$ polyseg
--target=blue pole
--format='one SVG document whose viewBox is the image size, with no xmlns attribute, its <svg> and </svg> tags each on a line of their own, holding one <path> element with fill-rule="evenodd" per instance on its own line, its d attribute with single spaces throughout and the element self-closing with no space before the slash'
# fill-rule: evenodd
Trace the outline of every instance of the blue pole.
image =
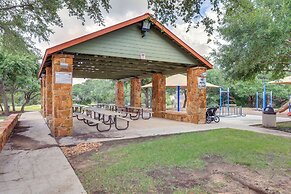
<svg viewBox="0 0 291 194">
<path fill-rule="evenodd" d="M 180 112 L 180 86 L 177 86 L 177 111 Z"/>
<path fill-rule="evenodd" d="M 270 106 L 273 107 L 272 104 L 272 91 L 270 91 Z"/>
<path fill-rule="evenodd" d="M 227 101 L 228 113 L 229 115 L 229 113 L 230 109 L 229 111 L 230 107 L 230 100 L 229 87 L 227 90 Z"/>
<path fill-rule="evenodd" d="M 266 85 L 264 82 L 263 95 L 263 108 L 262 106 L 263 110 L 266 108 Z"/>
<path fill-rule="evenodd" d="M 259 95 L 257 91 L 256 93 L 256 109 L 258 112 L 259 104 Z"/>
<path fill-rule="evenodd" d="M 220 87 L 220 112 L 222 109 L 222 89 Z"/>
</svg>

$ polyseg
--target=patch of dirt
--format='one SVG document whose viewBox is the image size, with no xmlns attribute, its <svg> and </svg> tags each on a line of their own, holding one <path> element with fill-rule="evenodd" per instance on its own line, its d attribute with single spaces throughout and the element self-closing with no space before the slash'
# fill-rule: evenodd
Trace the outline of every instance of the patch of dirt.
<svg viewBox="0 0 291 194">
<path fill-rule="evenodd" d="M 147 173 L 154 179 L 159 181 L 160 183 L 157 187 L 158 193 L 173 193 L 176 188 L 191 188 L 198 186 L 210 193 L 258 193 L 263 194 L 286 193 L 290 193 L 291 189 L 291 177 L 284 172 L 278 173 L 278 172 L 263 170 L 265 171 L 253 171 L 240 165 L 230 164 L 224 162 L 222 158 L 217 156 L 205 156 L 203 159 L 206 164 L 204 169 L 194 169 L 177 167 L 167 168 L 157 168 Z"/>
<path fill-rule="evenodd" d="M 62 150 L 65 155 L 65 156 L 69 157 L 79 155 L 83 153 L 88 152 L 93 150 L 97 152 L 102 144 L 101 143 L 97 143 L 91 142 L 93 143 L 81 143 L 75 146 L 65 147 L 61 147 Z"/>
<path fill-rule="evenodd" d="M 71 146 L 61 147 L 62 150 L 66 157 L 68 158 L 71 165 L 74 169 L 82 169 L 91 166 L 95 164 L 90 158 L 94 153 L 98 152 L 102 144 L 100 143 L 81 143 L 75 146 Z"/>
</svg>

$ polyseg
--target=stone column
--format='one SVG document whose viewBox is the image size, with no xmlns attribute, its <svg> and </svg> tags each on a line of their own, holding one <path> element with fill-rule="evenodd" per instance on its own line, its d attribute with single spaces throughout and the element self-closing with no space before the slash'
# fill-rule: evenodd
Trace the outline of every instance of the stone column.
<svg viewBox="0 0 291 194">
<path fill-rule="evenodd" d="M 45 75 L 46 81 L 45 79 L 46 85 L 46 92 L 45 96 L 46 102 L 46 114 L 45 112 L 47 122 L 49 127 L 51 126 L 52 114 L 52 67 L 46 67 L 46 77 Z"/>
<path fill-rule="evenodd" d="M 116 106 L 120 107 L 124 107 L 125 103 L 124 98 L 124 82 L 119 80 L 117 80 L 115 84 L 115 102 Z"/>
<path fill-rule="evenodd" d="M 42 78 L 42 114 L 45 119 L 46 117 L 46 78 L 45 74 Z"/>
<path fill-rule="evenodd" d="M 141 107 L 141 80 L 138 78 L 132 78 L 131 81 L 131 86 L 130 101 L 130 105 L 133 107 Z"/>
<path fill-rule="evenodd" d="M 72 134 L 73 127 L 72 106 L 72 79 L 65 79 L 67 80 L 62 79 L 59 83 L 56 83 L 56 73 L 62 73 L 62 78 L 69 77 L 70 72 L 72 76 L 73 68 L 73 55 L 56 54 L 52 56 L 52 95 L 52 120 L 51 131 L 54 136 L 59 137 L 68 136 Z M 60 66 L 61 62 L 68 65 L 66 66 Z"/>
<path fill-rule="evenodd" d="M 187 113 L 191 118 L 191 122 L 198 124 L 207 122 L 206 121 L 206 116 L 205 118 L 206 110 L 206 88 L 199 89 L 198 86 L 198 77 L 202 77 L 201 76 L 202 73 L 206 72 L 206 68 L 204 67 L 192 67 L 194 68 L 189 68 L 187 71 L 187 106 L 186 111 L 187 109 Z"/>
<path fill-rule="evenodd" d="M 156 73 L 152 75 L 152 110 L 154 114 L 153 115 L 157 117 L 163 117 L 163 111 L 166 111 L 166 80 L 165 75 L 164 75 L 160 73 Z"/>
</svg>

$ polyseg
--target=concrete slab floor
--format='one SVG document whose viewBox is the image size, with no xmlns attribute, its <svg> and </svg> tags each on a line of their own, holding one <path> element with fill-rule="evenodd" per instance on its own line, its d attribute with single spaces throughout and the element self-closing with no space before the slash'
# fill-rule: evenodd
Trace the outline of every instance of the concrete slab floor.
<svg viewBox="0 0 291 194">
<path fill-rule="evenodd" d="M 58 146 L 54 138 L 50 136 L 50 132 L 42 117 L 39 112 L 31 112 L 22 114 L 14 133 L 0 154 L 0 193 L 11 194 L 36 194 L 34 193 L 49 194 L 66 193 L 75 194 L 86 193 L 74 171 Z"/>
<path fill-rule="evenodd" d="M 116 130 L 114 126 L 109 132 L 98 132 L 95 127 L 91 127 L 78 120 L 74 117 L 74 135 L 71 137 L 66 137 L 58 139 L 59 145 L 74 145 L 83 142 L 102 142 L 107 141 L 127 139 L 143 137 L 147 137 L 161 135 L 166 135 L 201 131 L 212 130 L 220 128 L 233 128 L 252 131 L 262 133 L 269 134 L 291 138 L 291 134 L 289 133 L 252 126 L 256 124 L 261 124 L 262 117 L 259 115 L 248 115 L 245 117 L 221 117 L 221 121 L 217 123 L 212 122 L 211 124 L 199 124 L 199 125 L 190 123 L 174 121 L 165 119 L 157 118 L 152 118 L 149 120 L 144 120 L 140 119 L 136 121 L 131 121 L 130 126 L 127 130 L 121 131 Z M 291 119 L 287 118 L 277 117 L 278 122 L 286 121 L 290 121 Z"/>
</svg>

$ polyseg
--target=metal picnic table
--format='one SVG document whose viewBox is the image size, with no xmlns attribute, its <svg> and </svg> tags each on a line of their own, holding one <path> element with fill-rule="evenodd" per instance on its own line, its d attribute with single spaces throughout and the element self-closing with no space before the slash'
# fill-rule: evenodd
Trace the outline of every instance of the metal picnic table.
<svg viewBox="0 0 291 194">
<path fill-rule="evenodd" d="M 108 131 L 111 129 L 112 125 L 115 125 L 115 128 L 118 130 L 124 130 L 128 128 L 129 126 L 129 120 L 121 117 L 122 114 L 114 111 L 106 110 L 101 108 L 93 107 L 87 107 L 82 110 L 86 111 L 86 115 L 91 117 L 92 118 L 102 122 L 104 124 L 109 126 L 110 127 L 106 130 L 101 130 L 104 131 Z M 127 123 L 126 127 L 122 128 L 121 129 L 118 125 L 118 119 L 126 121 Z M 91 124 L 87 123 L 85 123 L 89 125 Z"/>
<path fill-rule="evenodd" d="M 148 109 L 141 107 L 125 106 L 123 107 L 117 107 L 117 112 L 120 112 L 124 114 L 122 115 L 121 116 L 125 118 L 126 117 L 129 115 L 130 119 L 134 120 L 138 120 L 140 117 L 141 115 L 142 117 L 142 119 L 147 120 L 151 118 L 152 114 L 152 112 Z M 145 113 L 148 113 L 148 117 L 145 117 Z"/>
</svg>

